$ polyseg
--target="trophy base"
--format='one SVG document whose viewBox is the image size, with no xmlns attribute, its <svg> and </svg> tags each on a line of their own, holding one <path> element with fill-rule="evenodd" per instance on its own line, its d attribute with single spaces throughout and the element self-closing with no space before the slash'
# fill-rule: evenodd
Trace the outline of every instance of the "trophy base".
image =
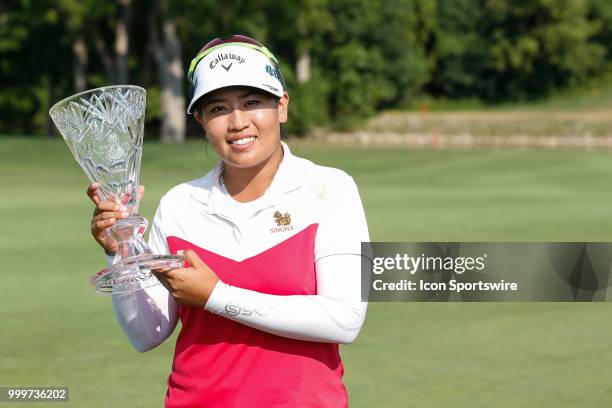
<svg viewBox="0 0 612 408">
<path fill-rule="evenodd" d="M 124 259 L 109 267 L 102 270 L 90 277 L 89 282 L 95 288 L 98 293 L 122 293 L 135 291 L 156 285 L 161 284 L 160 282 L 151 271 L 151 269 L 175 268 L 179 268 L 183 267 L 184 261 L 184 257 L 176 255 L 158 255 L 146 254 L 131 257 Z"/>
</svg>

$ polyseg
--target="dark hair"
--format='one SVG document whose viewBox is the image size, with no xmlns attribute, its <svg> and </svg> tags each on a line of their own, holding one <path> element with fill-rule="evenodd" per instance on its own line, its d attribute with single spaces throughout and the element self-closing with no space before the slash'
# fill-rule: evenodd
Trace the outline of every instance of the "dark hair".
<svg viewBox="0 0 612 408">
<path fill-rule="evenodd" d="M 226 43 L 239 42 L 248 43 L 262 47 L 264 45 L 252 38 L 244 35 L 235 34 L 229 36 L 216 38 L 210 41 L 201 48 L 198 53 L 199 54 L 207 50 L 208 49 L 218 45 Z"/>
</svg>

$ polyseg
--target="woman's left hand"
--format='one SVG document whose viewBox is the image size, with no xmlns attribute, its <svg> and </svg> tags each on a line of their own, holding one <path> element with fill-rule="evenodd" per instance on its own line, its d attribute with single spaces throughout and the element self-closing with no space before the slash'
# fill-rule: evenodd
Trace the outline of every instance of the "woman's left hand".
<svg viewBox="0 0 612 408">
<path fill-rule="evenodd" d="M 201 260 L 195 251 L 191 250 L 178 251 L 179 256 L 182 253 L 188 263 L 193 266 L 187 268 L 167 269 L 156 269 L 152 271 L 162 284 L 166 287 L 177 303 L 189 306 L 193 306 L 204 307 L 213 290 L 219 279 L 212 269 Z"/>
</svg>

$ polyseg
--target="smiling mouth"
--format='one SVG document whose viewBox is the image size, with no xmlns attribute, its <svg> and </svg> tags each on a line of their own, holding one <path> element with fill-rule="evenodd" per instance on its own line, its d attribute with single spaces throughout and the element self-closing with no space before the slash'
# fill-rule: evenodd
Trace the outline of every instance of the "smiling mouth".
<svg viewBox="0 0 612 408">
<path fill-rule="evenodd" d="M 251 137 L 246 137 L 242 138 L 232 141 L 228 141 L 228 144 L 239 145 L 247 144 L 256 140 L 258 138 L 255 136 L 249 136 Z"/>
</svg>

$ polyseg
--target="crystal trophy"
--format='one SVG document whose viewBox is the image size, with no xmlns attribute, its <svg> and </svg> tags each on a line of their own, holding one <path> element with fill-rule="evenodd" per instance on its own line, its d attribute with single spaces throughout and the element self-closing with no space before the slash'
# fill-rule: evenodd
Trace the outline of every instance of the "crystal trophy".
<svg viewBox="0 0 612 408">
<path fill-rule="evenodd" d="M 112 265 L 91 276 L 90 282 L 99 293 L 117 293 L 134 291 L 160 283 L 150 269 L 182 267 L 184 258 L 179 256 L 153 254 L 143 237 L 148 225 L 147 220 L 138 214 L 137 190 L 142 152 L 146 98 L 146 90 L 138 86 L 120 85 L 97 88 L 73 95 L 57 103 L 50 109 L 49 113 L 73 155 L 92 183 L 99 183 L 103 200 L 112 200 L 122 204 L 127 208 L 129 217 L 117 220 L 107 231 L 119 245 Z"/>
</svg>

